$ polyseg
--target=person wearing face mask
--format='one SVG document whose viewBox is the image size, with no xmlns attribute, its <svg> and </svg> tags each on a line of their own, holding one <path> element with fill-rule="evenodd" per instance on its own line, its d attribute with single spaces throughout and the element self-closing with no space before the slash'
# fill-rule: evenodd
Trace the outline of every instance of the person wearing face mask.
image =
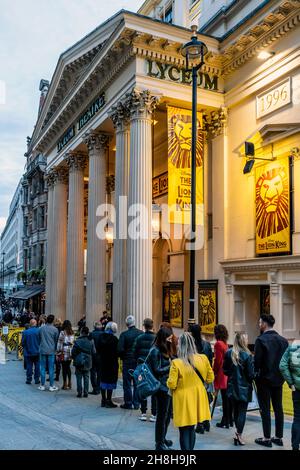
<svg viewBox="0 0 300 470">
<path fill-rule="evenodd" d="M 292 391 L 293 406 L 294 410 L 294 415 L 292 427 L 292 449 L 295 451 L 299 451 L 300 441 L 300 340 L 295 340 L 287 349 L 283 355 L 279 367 L 280 371 L 284 379 L 285 379 Z"/>
<path fill-rule="evenodd" d="M 255 344 L 254 365 L 257 389 L 257 396 L 261 412 L 264 437 L 255 439 L 256 444 L 267 447 L 272 447 L 272 444 L 283 447 L 283 439 L 284 417 L 282 401 L 282 392 L 284 380 L 279 369 L 279 365 L 282 357 L 288 346 L 287 340 L 278 334 L 274 329 L 275 320 L 273 316 L 269 314 L 262 314 L 259 321 L 259 326 L 261 334 L 256 340 Z M 275 416 L 275 437 L 271 437 L 271 401 Z"/>
</svg>

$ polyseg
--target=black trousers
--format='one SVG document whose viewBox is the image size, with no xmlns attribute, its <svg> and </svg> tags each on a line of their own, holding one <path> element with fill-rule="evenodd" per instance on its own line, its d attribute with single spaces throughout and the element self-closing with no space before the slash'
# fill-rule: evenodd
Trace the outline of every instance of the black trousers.
<svg viewBox="0 0 300 470">
<path fill-rule="evenodd" d="M 267 439 L 271 439 L 271 402 L 274 411 L 275 417 L 275 435 L 278 439 L 283 437 L 284 417 L 282 402 L 282 387 L 271 387 L 267 385 L 263 384 L 257 384 L 257 396 L 261 412 L 262 421 L 264 437 Z"/>
<path fill-rule="evenodd" d="M 243 432 L 246 420 L 246 415 L 248 406 L 248 402 L 246 402 L 238 401 L 233 398 L 231 400 L 233 411 L 234 421 L 237 431 L 237 433 L 241 435 Z"/>
<path fill-rule="evenodd" d="M 172 400 L 170 395 L 165 391 L 160 390 L 156 393 L 157 413 L 155 427 L 155 438 L 156 446 L 160 445 L 164 445 L 168 428 L 170 422 L 171 416 L 171 406 Z"/>
<path fill-rule="evenodd" d="M 93 362 L 93 364 L 92 368 L 90 372 L 90 378 L 93 391 L 99 393 L 100 391 L 100 380 L 101 382 L 100 373 L 100 364 L 96 362 Z"/>
<path fill-rule="evenodd" d="M 71 382 L 71 364 L 71 360 L 65 360 L 67 361 L 62 361 L 61 366 L 62 364 L 62 369 L 63 381 L 66 382 L 68 378 L 69 382 Z"/>
<path fill-rule="evenodd" d="M 156 399 L 156 395 L 152 395 L 151 398 L 151 412 L 153 416 L 156 416 L 157 410 Z M 141 401 L 141 412 L 142 414 L 146 414 L 147 410 L 147 399 Z"/>
<path fill-rule="evenodd" d="M 196 437 L 195 430 L 195 426 L 186 426 L 184 427 L 179 427 L 180 440 L 180 444 L 181 450 L 186 451 L 191 451 L 194 449 Z"/>
<path fill-rule="evenodd" d="M 233 413 L 231 400 L 228 397 L 227 393 L 227 389 L 221 389 L 222 405 L 223 414 L 222 419 L 221 421 L 223 425 L 230 426 L 233 422 Z"/>
<path fill-rule="evenodd" d="M 292 448 L 295 450 L 299 450 L 300 442 L 300 390 L 295 390 L 297 391 L 292 392 L 293 403 L 294 409 L 294 417 L 292 427 Z"/>
</svg>

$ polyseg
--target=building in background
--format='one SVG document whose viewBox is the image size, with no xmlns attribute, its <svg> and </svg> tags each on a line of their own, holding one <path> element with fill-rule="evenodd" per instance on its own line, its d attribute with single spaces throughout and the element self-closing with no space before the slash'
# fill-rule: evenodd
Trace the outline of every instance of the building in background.
<svg viewBox="0 0 300 470">
<path fill-rule="evenodd" d="M 5 227 L 1 235 L 1 256 L 0 260 L 1 272 L 1 288 L 5 293 L 8 296 L 17 290 L 22 284 L 20 280 L 20 274 L 23 269 L 23 216 L 22 203 L 23 193 L 22 178 L 18 185 L 9 208 L 9 213 Z"/>
</svg>

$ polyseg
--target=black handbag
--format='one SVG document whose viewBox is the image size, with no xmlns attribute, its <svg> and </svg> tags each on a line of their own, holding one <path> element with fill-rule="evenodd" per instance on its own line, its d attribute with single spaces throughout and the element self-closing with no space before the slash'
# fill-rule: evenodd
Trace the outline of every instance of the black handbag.
<svg viewBox="0 0 300 470">
<path fill-rule="evenodd" d="M 203 384 L 207 394 L 209 403 L 210 405 L 213 401 L 214 397 L 212 392 L 207 391 L 206 387 L 206 383 L 203 378 L 201 373 L 200 372 L 197 368 L 193 366 L 193 365 L 189 360 L 189 363 L 196 373 L 200 379 Z"/>
</svg>

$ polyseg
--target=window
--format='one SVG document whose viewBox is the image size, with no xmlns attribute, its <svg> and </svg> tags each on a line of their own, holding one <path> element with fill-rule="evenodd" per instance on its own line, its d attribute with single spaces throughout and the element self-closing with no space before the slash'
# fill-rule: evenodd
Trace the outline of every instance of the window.
<svg viewBox="0 0 300 470">
<path fill-rule="evenodd" d="M 45 208 L 46 207 L 42 206 L 40 208 L 40 213 L 39 228 L 45 228 Z"/>
<path fill-rule="evenodd" d="M 171 24 L 173 23 L 173 9 L 172 5 L 170 6 L 164 10 L 164 12 L 161 18 L 164 22 Z"/>
<path fill-rule="evenodd" d="M 33 212 L 33 216 L 32 229 L 34 232 L 37 228 L 37 226 L 38 218 L 37 209 L 36 208 Z"/>
<path fill-rule="evenodd" d="M 33 253 L 32 266 L 34 270 L 36 268 L 37 258 L 37 247 L 35 244 L 33 247 Z"/>
<path fill-rule="evenodd" d="M 44 244 L 40 244 L 40 262 L 39 264 L 42 269 L 44 266 L 44 259 L 45 255 L 44 250 Z"/>
</svg>

